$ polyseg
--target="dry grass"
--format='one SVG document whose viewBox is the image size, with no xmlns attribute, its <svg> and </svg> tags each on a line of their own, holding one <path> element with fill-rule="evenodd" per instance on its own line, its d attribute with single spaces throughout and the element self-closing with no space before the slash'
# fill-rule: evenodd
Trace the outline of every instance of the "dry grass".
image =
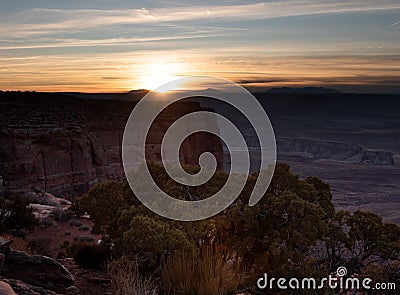
<svg viewBox="0 0 400 295">
<path fill-rule="evenodd" d="M 162 280 L 165 290 L 168 294 L 187 295 L 198 295 L 221 294 L 225 294 L 236 289 L 240 283 L 238 279 L 239 267 L 232 267 L 228 270 L 225 266 L 227 261 L 224 255 L 217 251 L 213 251 L 210 249 L 204 249 L 199 255 L 189 254 L 176 254 L 171 256 L 163 267 L 162 276 Z"/>
<path fill-rule="evenodd" d="M 156 283 L 150 278 L 146 278 L 141 275 L 138 270 L 138 263 L 134 261 L 131 261 L 125 258 L 122 258 L 111 262 L 108 267 L 108 272 L 111 278 L 112 285 L 113 289 L 115 295 L 158 295 L 158 288 Z"/>
</svg>

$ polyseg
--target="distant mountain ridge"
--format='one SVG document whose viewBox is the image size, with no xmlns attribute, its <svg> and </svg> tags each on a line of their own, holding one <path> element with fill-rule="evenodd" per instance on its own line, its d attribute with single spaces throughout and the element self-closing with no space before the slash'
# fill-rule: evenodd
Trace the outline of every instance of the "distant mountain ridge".
<svg viewBox="0 0 400 295">
<path fill-rule="evenodd" d="M 336 94 L 343 93 L 340 91 L 332 88 L 316 87 L 302 87 L 298 88 L 286 87 L 279 87 L 275 88 L 272 88 L 265 92 L 274 93 L 290 93 L 311 94 Z"/>
</svg>

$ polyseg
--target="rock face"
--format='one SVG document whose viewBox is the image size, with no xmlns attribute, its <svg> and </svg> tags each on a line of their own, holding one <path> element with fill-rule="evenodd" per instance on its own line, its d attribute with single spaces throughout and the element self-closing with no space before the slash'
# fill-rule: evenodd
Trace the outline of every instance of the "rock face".
<svg viewBox="0 0 400 295">
<path fill-rule="evenodd" d="M 17 295 L 12 288 L 7 282 L 1 281 L 0 282 L 0 294 L 5 295 Z"/>
<path fill-rule="evenodd" d="M 54 195 L 72 200 L 76 197 L 86 192 L 89 187 L 96 183 L 108 180 L 114 180 L 119 181 L 124 179 L 124 173 L 121 161 L 121 142 L 126 121 L 136 102 L 129 101 L 87 100 L 60 94 L 0 92 L 0 174 L 4 181 L 3 186 L 5 190 L 16 190 L 48 192 Z M 222 151 L 220 141 L 203 135 L 191 136 L 183 149 L 186 156 L 183 160 L 186 164 L 198 164 L 195 156 L 203 150 L 211 151 L 217 156 L 217 162 L 222 162 Z M 201 109 L 199 105 L 185 103 L 160 117 L 148 137 L 149 144 L 148 155 L 148 160 L 159 161 L 159 153 L 157 147 L 158 141 L 157 137 L 158 131 L 163 130 L 172 122 L 176 120 L 177 114 L 183 113 L 187 110 Z"/>
<path fill-rule="evenodd" d="M 73 204 L 69 201 L 61 198 L 58 198 L 48 193 L 41 193 L 35 194 L 33 193 L 29 195 L 31 198 L 33 203 L 30 203 L 29 206 L 32 210 L 33 215 L 38 219 L 41 220 L 45 219 L 49 216 L 53 214 L 58 214 L 68 209 Z"/>
<path fill-rule="evenodd" d="M 322 141 L 304 138 L 278 138 L 277 143 L 280 155 L 289 156 L 297 156 L 312 159 L 324 159 L 360 163 L 369 163 L 377 165 L 399 165 L 398 156 L 392 152 L 367 149 L 359 145 L 340 142 L 328 141 Z"/>
<path fill-rule="evenodd" d="M 4 293 L 4 294 L 5 295 L 11 294 L 10 295 L 42 295 L 56 295 L 58 294 L 52 291 L 48 290 L 47 290 L 41 287 L 33 286 L 19 280 L 8 279 L 4 279 L 4 282 L 2 282 L 6 291 L 12 293 Z M 0 291 L 2 290 L 0 284 Z M 3 295 L 3 293 L 0 292 L 0 294 L 2 294 Z"/>
<path fill-rule="evenodd" d="M 7 240 L 1 237 L 0 238 L 0 253 L 3 254 L 8 254 L 12 240 Z"/>
<path fill-rule="evenodd" d="M 59 263 L 55 260 L 45 256 L 35 255 L 30 255 L 20 251 L 11 250 L 5 261 L 3 272 L 7 278 L 23 281 L 25 283 L 46 289 L 61 293 L 64 293 L 67 288 L 73 285 L 74 279 L 72 275 Z"/>
<path fill-rule="evenodd" d="M 7 240 L 0 237 L 0 273 L 2 277 L 0 277 L 0 295 L 11 295 L 17 294 L 22 295 L 56 295 L 59 293 L 65 294 L 71 286 L 73 288 L 74 278 L 72 275 L 65 267 L 55 260 L 46 256 L 34 255 L 30 255 L 24 252 L 12 250 L 10 247 L 12 240 Z"/>
</svg>

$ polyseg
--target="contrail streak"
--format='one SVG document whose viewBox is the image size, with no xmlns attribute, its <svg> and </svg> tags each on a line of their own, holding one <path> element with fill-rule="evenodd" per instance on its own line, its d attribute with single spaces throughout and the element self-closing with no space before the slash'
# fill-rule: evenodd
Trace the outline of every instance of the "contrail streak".
<svg viewBox="0 0 400 295">
<path fill-rule="evenodd" d="M 396 26 L 400 24 L 400 21 L 398 21 L 388 26 L 388 28 L 391 28 Z"/>
</svg>

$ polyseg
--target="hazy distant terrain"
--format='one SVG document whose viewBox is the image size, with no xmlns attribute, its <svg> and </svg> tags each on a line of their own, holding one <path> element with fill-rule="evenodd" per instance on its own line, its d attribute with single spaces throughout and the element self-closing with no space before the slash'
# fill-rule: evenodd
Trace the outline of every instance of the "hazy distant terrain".
<svg viewBox="0 0 400 295">
<path fill-rule="evenodd" d="M 278 160 L 290 164 L 293 172 L 303 177 L 314 175 L 328 182 L 331 186 L 335 204 L 340 208 L 351 210 L 363 209 L 372 211 L 383 216 L 386 220 L 400 223 L 400 95 L 359 94 L 343 93 L 330 90 L 308 88 L 299 90 L 286 88 L 272 90 L 255 94 L 269 115 L 277 140 Z M 242 126 L 248 142 L 254 146 L 258 145 L 255 134 L 240 114 L 226 106 L 222 107 L 214 101 L 207 100 L 206 104 L 229 116 L 233 117 L 236 123 Z M 253 153 L 253 160 L 257 161 L 259 154 Z"/>
<path fill-rule="evenodd" d="M 393 95 L 345 94 L 336 93 L 314 94 L 274 94 L 259 94 L 260 100 L 267 110 L 274 125 L 278 139 L 282 137 L 286 138 L 278 142 L 278 156 L 280 160 L 289 163 L 293 172 L 303 177 L 310 175 L 315 175 L 328 182 L 331 186 L 334 196 L 334 201 L 337 207 L 349 210 L 355 210 L 359 209 L 370 210 L 384 217 L 384 219 L 400 223 L 400 96 Z"/>
</svg>

